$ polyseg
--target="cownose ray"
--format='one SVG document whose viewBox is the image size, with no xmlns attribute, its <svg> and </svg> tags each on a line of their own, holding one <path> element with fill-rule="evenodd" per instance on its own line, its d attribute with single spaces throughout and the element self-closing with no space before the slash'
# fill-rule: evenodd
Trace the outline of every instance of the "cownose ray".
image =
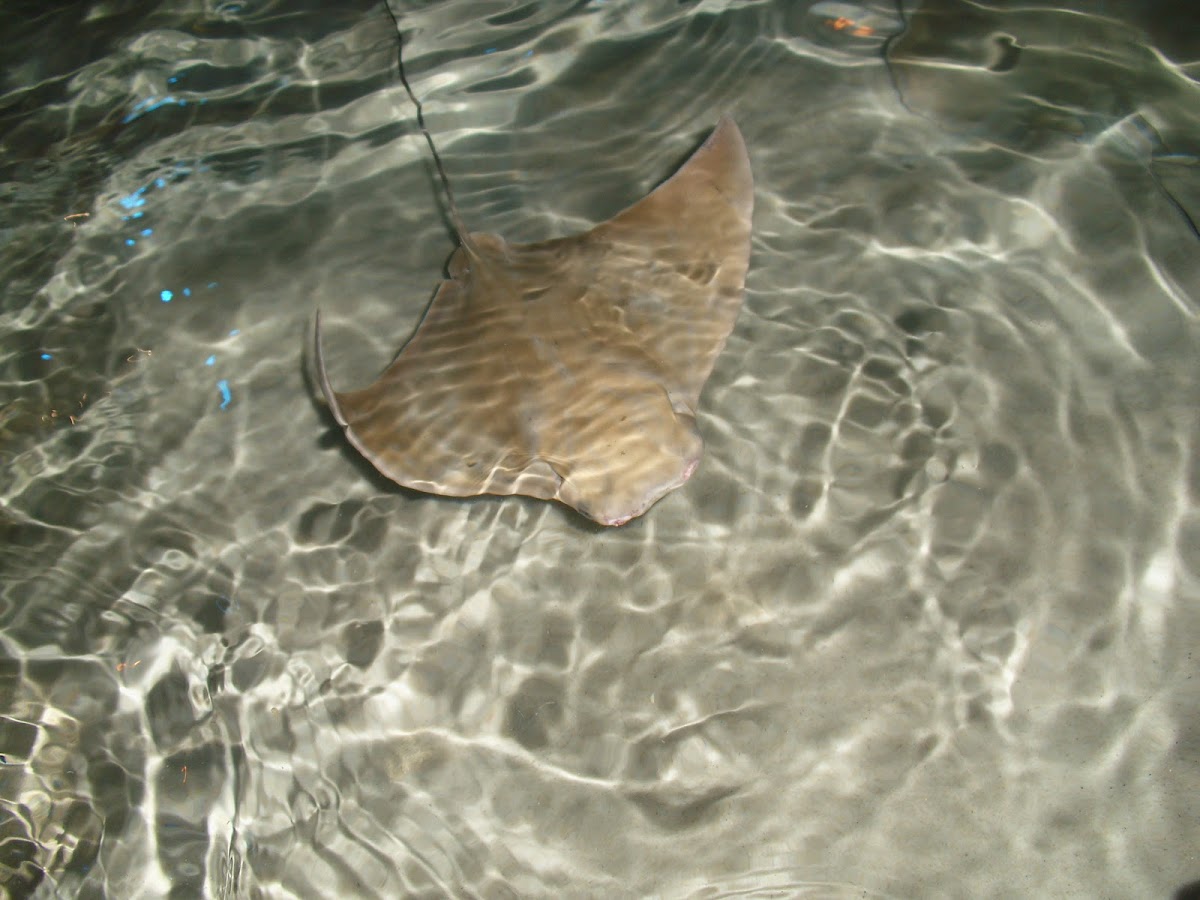
<svg viewBox="0 0 1200 900">
<path fill-rule="evenodd" d="M 417 329 L 396 358 L 372 385 L 339 393 L 330 388 L 322 347 L 320 313 L 316 321 L 315 356 L 320 385 L 331 411 L 353 445 L 384 475 L 405 487 L 445 496 L 522 495 L 561 502 L 601 524 L 621 526 L 689 479 L 703 452 L 695 417 L 700 394 L 741 308 L 749 259 L 753 185 L 746 145 L 733 119 L 726 117 L 675 174 L 637 203 L 584 233 L 537 243 L 508 243 L 495 234 L 467 233 L 451 207 L 461 243 L 447 263 L 447 272 Z"/>
</svg>

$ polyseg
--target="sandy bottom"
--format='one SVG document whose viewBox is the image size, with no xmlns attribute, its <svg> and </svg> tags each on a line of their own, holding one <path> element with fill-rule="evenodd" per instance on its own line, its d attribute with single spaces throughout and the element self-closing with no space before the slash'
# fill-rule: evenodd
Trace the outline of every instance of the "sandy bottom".
<svg viewBox="0 0 1200 900">
<path fill-rule="evenodd" d="M 0 26 L 0 43 L 23 54 L 3 72 L 0 122 L 0 882 L 13 897 L 1168 897 L 1200 878 L 1200 678 L 1200 326 L 1199 58 L 1195 14 L 1156 3 L 1154 19 L 1119 21 L 1124 8 L 964 5 L 634 0 L 398 3 L 409 72 L 469 225 L 520 241 L 562 236 L 609 217 L 668 174 L 728 110 L 746 135 L 758 186 L 746 304 L 700 402 L 705 457 L 690 481 L 627 526 L 605 530 L 563 507 L 521 498 L 447 500 L 394 488 L 354 454 L 315 397 L 305 353 L 318 306 L 338 384 L 367 384 L 412 333 L 451 249 L 428 156 L 395 73 L 396 31 L 378 4 L 164 1 L 157 8 L 77 5 Z"/>
</svg>

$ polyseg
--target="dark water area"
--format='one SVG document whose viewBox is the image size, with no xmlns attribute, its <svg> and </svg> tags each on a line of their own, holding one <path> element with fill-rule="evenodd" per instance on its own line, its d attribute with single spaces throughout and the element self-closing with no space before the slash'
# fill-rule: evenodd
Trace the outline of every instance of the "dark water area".
<svg viewBox="0 0 1200 900">
<path fill-rule="evenodd" d="M 744 133 L 757 186 L 745 304 L 699 402 L 704 457 L 692 479 L 625 526 L 602 529 L 563 506 L 520 497 L 442 498 L 393 486 L 351 449 L 318 397 L 307 352 L 319 308 L 336 383 L 366 385 L 413 334 L 454 247 L 435 170 L 396 70 L 397 27 L 380 3 L 166 0 L 8 5 L 0 26 L 0 882 L 9 897 L 1194 897 L 1200 874 L 1200 679 L 1200 176 L 1200 7 L 1184 3 L 889 3 L 647 0 L 393 2 L 410 79 L 469 228 L 530 242 L 581 232 L 647 194 L 729 113 Z"/>
</svg>

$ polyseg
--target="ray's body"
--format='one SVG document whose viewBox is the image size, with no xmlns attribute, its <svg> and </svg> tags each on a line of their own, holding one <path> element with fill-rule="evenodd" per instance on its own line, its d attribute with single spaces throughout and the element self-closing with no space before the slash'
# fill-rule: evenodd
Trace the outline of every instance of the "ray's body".
<svg viewBox="0 0 1200 900">
<path fill-rule="evenodd" d="M 323 395 L 351 443 L 385 476 L 410 488 L 442 495 L 515 494 L 560 501 L 601 524 L 620 526 L 691 477 L 703 449 L 695 423 L 699 396 L 740 310 L 749 258 L 753 182 L 744 140 L 732 119 L 725 117 L 708 139 L 673 176 L 636 204 L 585 233 L 539 243 L 511 244 L 496 235 L 466 232 L 451 199 L 450 208 L 461 242 L 422 322 L 396 359 L 373 384 L 360 390 L 336 393 L 329 384 L 317 315 L 316 362 Z"/>
</svg>

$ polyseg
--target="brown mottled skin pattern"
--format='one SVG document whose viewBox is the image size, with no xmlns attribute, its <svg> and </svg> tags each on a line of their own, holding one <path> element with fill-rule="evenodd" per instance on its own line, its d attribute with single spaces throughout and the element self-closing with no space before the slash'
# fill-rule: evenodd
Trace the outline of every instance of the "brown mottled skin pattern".
<svg viewBox="0 0 1200 900">
<path fill-rule="evenodd" d="M 749 258 L 753 184 L 745 143 L 735 123 L 727 116 L 678 172 L 642 200 L 586 233 L 534 244 L 509 244 L 496 235 L 471 233 L 450 259 L 449 270 L 420 326 L 396 359 L 372 385 L 357 391 L 334 392 L 328 383 L 317 316 L 316 363 L 324 396 L 352 444 L 386 476 L 407 487 L 441 495 L 516 494 L 561 501 L 603 525 L 620 525 L 639 515 L 691 476 L 703 451 L 695 420 L 699 396 L 740 310 Z"/>
</svg>

